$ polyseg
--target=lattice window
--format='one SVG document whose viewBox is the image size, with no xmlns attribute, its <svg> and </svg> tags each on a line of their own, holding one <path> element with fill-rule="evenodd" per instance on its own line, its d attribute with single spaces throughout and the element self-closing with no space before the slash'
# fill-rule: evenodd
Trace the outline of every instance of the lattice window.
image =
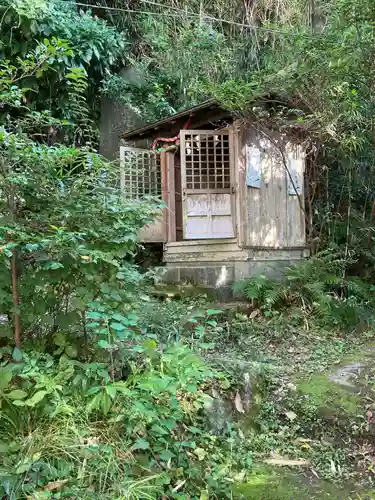
<svg viewBox="0 0 375 500">
<path fill-rule="evenodd" d="M 230 189 L 230 146 L 228 133 L 215 133 L 215 131 L 189 134 L 187 130 L 185 134 L 185 158 L 186 180 L 186 188 L 195 190 L 220 189 Z"/>
<path fill-rule="evenodd" d="M 141 199 L 150 196 L 160 197 L 162 192 L 161 179 L 161 175 L 160 154 L 147 150 L 137 148 L 123 147 L 121 151 L 122 174 L 121 185 L 124 191 L 126 197 L 133 199 Z"/>
</svg>

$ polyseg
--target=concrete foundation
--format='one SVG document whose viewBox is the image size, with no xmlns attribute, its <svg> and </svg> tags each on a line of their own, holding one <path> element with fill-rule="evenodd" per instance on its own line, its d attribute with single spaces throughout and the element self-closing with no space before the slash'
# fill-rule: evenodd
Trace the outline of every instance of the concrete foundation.
<svg viewBox="0 0 375 500">
<path fill-rule="evenodd" d="M 232 287 L 233 283 L 259 274 L 263 274 L 273 277 L 282 277 L 284 268 L 307 256 L 308 252 L 304 248 L 282 249 L 263 249 L 239 248 L 235 240 L 185 241 L 165 244 L 164 259 L 166 266 L 158 269 L 158 282 L 170 284 L 179 284 L 188 283 L 221 291 L 227 296 Z"/>
</svg>

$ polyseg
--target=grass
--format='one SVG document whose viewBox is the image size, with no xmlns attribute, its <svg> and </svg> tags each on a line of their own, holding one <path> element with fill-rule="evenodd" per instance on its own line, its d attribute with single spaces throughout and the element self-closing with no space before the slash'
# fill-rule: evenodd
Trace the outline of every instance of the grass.
<svg viewBox="0 0 375 500">
<path fill-rule="evenodd" d="M 130 451 L 130 443 L 121 426 L 109 421 L 93 421 L 86 413 L 85 406 L 77 401 L 74 414 L 60 416 L 52 420 L 39 421 L 36 426 L 30 428 L 30 432 L 20 435 L 15 433 L 9 446 L 11 451 L 3 464 L 4 472 L 12 470 L 19 479 L 10 484 L 10 498 L 22 498 L 28 494 L 28 485 L 22 481 L 22 472 L 29 471 L 33 477 L 39 472 L 44 481 L 40 481 L 40 488 L 33 492 L 32 498 L 51 498 L 47 494 L 51 487 L 51 492 L 64 487 L 64 495 L 71 495 L 75 498 L 86 499 L 92 498 L 115 499 L 154 499 L 163 491 L 155 482 L 156 476 L 151 474 L 140 480 L 129 480 L 130 468 L 137 462 Z"/>
</svg>

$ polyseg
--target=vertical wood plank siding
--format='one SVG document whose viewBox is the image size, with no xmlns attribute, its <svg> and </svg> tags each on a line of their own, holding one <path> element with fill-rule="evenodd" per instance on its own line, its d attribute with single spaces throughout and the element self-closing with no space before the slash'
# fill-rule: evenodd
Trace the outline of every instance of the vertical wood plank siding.
<svg viewBox="0 0 375 500">
<path fill-rule="evenodd" d="M 275 135 L 271 140 L 261 136 L 253 130 L 239 129 L 239 148 L 237 164 L 239 189 L 238 193 L 239 197 L 238 205 L 240 212 L 238 222 L 240 226 L 240 246 L 248 247 L 285 248 L 301 247 L 305 246 L 305 217 L 300 205 L 300 200 L 304 201 L 304 190 L 303 179 L 305 163 L 301 147 L 286 141 L 283 155 L 274 143 Z M 260 152 L 261 164 L 260 182 L 247 187 L 246 180 L 246 174 L 249 161 L 249 152 L 255 148 Z M 288 169 L 295 178 L 297 193 L 290 188 L 291 182 L 283 160 L 283 156 L 287 164 Z M 245 169 L 245 182 L 243 182 L 244 176 Z"/>
</svg>

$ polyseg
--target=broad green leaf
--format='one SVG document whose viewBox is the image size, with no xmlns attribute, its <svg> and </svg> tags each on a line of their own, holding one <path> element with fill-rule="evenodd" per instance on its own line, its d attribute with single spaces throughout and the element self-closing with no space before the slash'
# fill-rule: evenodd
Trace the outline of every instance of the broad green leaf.
<svg viewBox="0 0 375 500">
<path fill-rule="evenodd" d="M 23 474 L 29 470 L 32 465 L 32 462 L 27 462 L 29 463 L 22 464 L 16 468 L 15 474 Z"/>
<path fill-rule="evenodd" d="M 44 269 L 56 270 L 57 269 L 64 268 L 63 264 L 59 262 L 54 261 L 50 261 L 50 262 L 45 263 L 43 267 L 44 267 Z"/>
<path fill-rule="evenodd" d="M 101 319 L 103 318 L 103 314 L 99 312 L 94 311 L 90 311 L 87 313 L 87 317 L 91 319 Z"/>
<path fill-rule="evenodd" d="M 101 387 L 99 386 L 95 386 L 90 388 L 87 390 L 87 395 L 91 395 L 96 394 L 100 391 L 101 391 Z"/>
<path fill-rule="evenodd" d="M 22 361 L 23 357 L 22 352 L 18 347 L 15 347 L 12 354 L 12 357 L 14 361 L 18 362 Z"/>
<path fill-rule="evenodd" d="M 38 244 L 32 244 L 28 243 L 30 244 L 26 244 L 24 248 L 29 251 L 31 252 L 37 250 L 38 250 L 38 249 L 40 245 Z"/>
<path fill-rule="evenodd" d="M 184 441 L 179 444 L 183 447 L 195 448 L 196 447 L 196 443 L 193 441 Z"/>
<path fill-rule="evenodd" d="M 0 370 L 0 389 L 6 389 L 8 386 L 12 378 L 12 372 L 9 370 L 3 368 L 1 369 Z"/>
<path fill-rule="evenodd" d="M 153 339 L 147 339 L 143 344 L 144 347 L 149 350 L 155 351 L 157 347 L 157 342 Z"/>
<path fill-rule="evenodd" d="M 102 394 L 101 393 L 95 395 L 88 404 L 86 408 L 88 413 L 90 413 L 94 410 L 98 409 L 101 403 Z"/>
<path fill-rule="evenodd" d="M 187 317 L 186 321 L 193 324 L 198 324 L 198 320 L 196 318 L 192 317 L 188 318 Z"/>
<path fill-rule="evenodd" d="M 175 454 L 169 450 L 165 450 L 161 452 L 160 455 L 161 460 L 166 461 L 167 461 L 172 458 L 175 457 Z"/>
<path fill-rule="evenodd" d="M 22 390 L 16 389 L 7 394 L 7 397 L 13 400 L 21 400 L 27 397 L 27 393 L 26 392 Z"/>
<path fill-rule="evenodd" d="M 25 406 L 25 402 L 21 400 L 15 400 L 11 403 L 15 406 L 19 406 L 21 407 Z"/>
<path fill-rule="evenodd" d="M 206 324 L 211 326 L 216 327 L 217 325 L 217 321 L 215 320 L 207 320 Z"/>
<path fill-rule="evenodd" d="M 82 298 L 78 297 L 74 297 L 71 299 L 71 303 L 72 307 L 81 311 L 84 311 L 86 308 L 86 303 Z"/>
<path fill-rule="evenodd" d="M 124 324 L 127 325 L 129 324 L 129 321 L 127 317 L 121 314 L 117 313 L 116 312 L 113 316 L 112 314 L 112 319 L 116 320 L 116 321 Z"/>
<path fill-rule="evenodd" d="M 107 340 L 102 339 L 98 341 L 98 346 L 99 346 L 104 349 L 112 349 L 113 347 L 114 346 L 106 341 Z"/>
<path fill-rule="evenodd" d="M 0 442 L 0 453 L 7 453 L 9 447 L 6 443 L 2 442 Z"/>
<path fill-rule="evenodd" d="M 42 401 L 47 394 L 47 391 L 38 391 L 30 398 L 25 401 L 25 404 L 28 406 L 33 407 L 41 401 Z"/>
<path fill-rule="evenodd" d="M 168 431 L 159 425 L 156 424 L 151 427 L 151 432 L 158 435 L 168 435 L 169 433 L 169 431 Z"/>
<path fill-rule="evenodd" d="M 113 385 L 107 385 L 105 388 L 105 389 L 109 396 L 113 399 L 116 397 L 116 387 Z"/>
<path fill-rule="evenodd" d="M 126 328 L 123 324 L 115 322 L 110 324 L 110 327 L 116 331 L 122 331 L 126 329 Z"/>
<path fill-rule="evenodd" d="M 132 330 L 128 329 L 130 328 L 125 328 L 124 330 L 120 331 L 116 331 L 116 338 L 121 339 L 125 339 L 131 336 Z"/>
<path fill-rule="evenodd" d="M 193 426 L 189 426 L 188 429 L 188 430 L 194 434 L 202 434 L 202 430 L 198 428 Z"/>
<path fill-rule="evenodd" d="M 101 404 L 103 411 L 104 414 L 107 414 L 110 409 L 111 405 L 111 400 L 107 392 L 104 392 L 100 395 L 102 396 L 101 400 Z"/>
<path fill-rule="evenodd" d="M 129 395 L 129 396 L 133 395 L 133 392 L 128 388 L 124 382 L 120 381 L 115 383 L 116 391 L 118 391 L 125 395 Z"/>
<path fill-rule="evenodd" d="M 207 315 L 211 316 L 216 315 L 222 314 L 224 312 L 221 310 L 209 309 L 206 311 Z"/>
<path fill-rule="evenodd" d="M 150 445 L 148 441 L 144 439 L 140 438 L 138 438 L 131 448 L 133 450 L 145 450 L 150 448 Z"/>
<path fill-rule="evenodd" d="M 65 334 L 61 332 L 57 332 L 54 336 L 53 338 L 55 345 L 60 346 L 65 346 L 67 339 Z"/>
</svg>

